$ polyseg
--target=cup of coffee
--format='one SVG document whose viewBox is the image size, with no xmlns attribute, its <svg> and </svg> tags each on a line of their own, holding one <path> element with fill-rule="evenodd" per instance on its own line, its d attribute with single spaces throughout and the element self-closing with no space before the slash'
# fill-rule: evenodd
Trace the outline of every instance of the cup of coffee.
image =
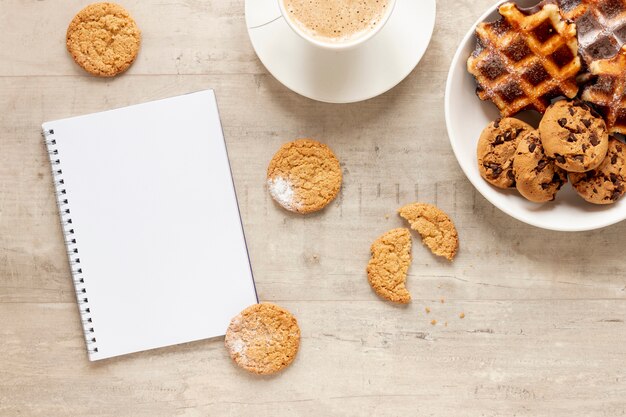
<svg viewBox="0 0 626 417">
<path fill-rule="evenodd" d="M 297 34 L 310 43 L 321 48 L 332 50 L 343 50 L 353 48 L 364 43 L 379 32 L 392 14 L 396 0 L 277 0 L 283 16 L 288 24 Z"/>
</svg>

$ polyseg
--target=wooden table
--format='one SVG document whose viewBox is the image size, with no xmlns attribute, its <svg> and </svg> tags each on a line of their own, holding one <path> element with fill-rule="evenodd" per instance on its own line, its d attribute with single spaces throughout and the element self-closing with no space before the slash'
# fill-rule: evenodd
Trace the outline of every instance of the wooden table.
<svg viewBox="0 0 626 417">
<path fill-rule="evenodd" d="M 476 193 L 457 165 L 447 139 L 443 111 L 443 92 L 449 63 L 461 36 L 492 0 L 439 0 L 436 30 L 431 46 L 416 70 L 394 90 L 370 101 L 351 105 L 331 105 L 314 102 L 290 92 L 267 73 L 256 57 L 246 35 L 243 0 L 124 0 L 144 32 L 141 55 L 128 73 L 112 81 L 89 77 L 74 64 L 64 49 L 64 32 L 74 13 L 89 2 L 80 0 L 0 0 L 0 280 L 0 416 L 9 416 L 445 416 L 617 416 L 626 414 L 626 287 L 624 253 L 626 223 L 590 233 L 566 234 L 538 230 L 507 217 Z M 295 313 L 302 328 L 301 350 L 291 369 L 270 379 L 250 376 L 232 365 L 221 338 L 93 363 L 87 359 L 55 204 L 47 156 L 40 134 L 40 122 L 162 98 L 209 87 L 217 91 L 260 298 L 281 304 Z M 416 242 L 408 286 L 415 299 L 410 306 L 401 309 L 379 300 L 369 288 L 364 272 L 372 240 L 388 229 L 404 225 L 394 212 L 398 206 L 416 200 L 434 203 L 451 214 L 460 232 L 461 251 L 453 264 L 438 260 Z M 324 213 L 305 217 L 289 215 L 274 205 L 264 188 L 265 168 L 280 143 L 306 135 L 328 143 L 340 158 L 345 176 L 341 195 Z"/>
</svg>

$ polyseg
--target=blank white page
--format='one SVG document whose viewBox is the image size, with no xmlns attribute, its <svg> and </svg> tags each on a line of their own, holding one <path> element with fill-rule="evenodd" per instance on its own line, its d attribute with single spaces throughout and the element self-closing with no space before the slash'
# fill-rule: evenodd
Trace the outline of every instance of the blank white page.
<svg viewBox="0 0 626 417">
<path fill-rule="evenodd" d="M 75 239 L 78 253 L 70 255 L 91 360 L 224 335 L 231 318 L 248 306 L 257 302 L 257 298 L 214 92 L 210 90 L 95 114 L 45 123 L 44 132 L 54 131 L 47 138 L 52 161 L 57 180 L 66 239 Z"/>
</svg>

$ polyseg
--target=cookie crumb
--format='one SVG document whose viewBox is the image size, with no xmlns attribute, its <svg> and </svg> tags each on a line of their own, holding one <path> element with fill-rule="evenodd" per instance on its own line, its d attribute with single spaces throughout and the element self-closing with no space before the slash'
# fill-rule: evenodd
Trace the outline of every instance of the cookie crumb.
<svg viewBox="0 0 626 417">
<path fill-rule="evenodd" d="M 463 313 L 460 313 L 459 317 L 460 319 L 464 319 L 465 317 L 465 313 L 461 312 Z"/>
<path fill-rule="evenodd" d="M 426 314 L 430 314 L 431 310 L 429 307 L 426 307 L 425 310 Z"/>
<path fill-rule="evenodd" d="M 432 320 L 431 322 L 431 326 L 432 324 L 433 326 L 437 324 L 437 321 L 436 320 Z"/>
<path fill-rule="evenodd" d="M 445 303 L 445 299 L 443 298 L 441 298 L 440 301 L 442 304 Z"/>
<path fill-rule="evenodd" d="M 446 321 L 444 324 L 445 328 L 446 327 L 448 326 L 448 322 Z"/>
<path fill-rule="evenodd" d="M 385 214 L 385 219 L 389 220 L 388 219 L 390 218 L 390 215 L 389 214 Z"/>
</svg>

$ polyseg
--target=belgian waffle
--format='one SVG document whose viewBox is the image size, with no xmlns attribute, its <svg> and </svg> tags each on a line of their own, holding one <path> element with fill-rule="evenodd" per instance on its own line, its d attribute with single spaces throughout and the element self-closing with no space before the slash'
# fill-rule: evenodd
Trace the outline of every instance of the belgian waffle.
<svg viewBox="0 0 626 417">
<path fill-rule="evenodd" d="M 626 134 L 626 44 L 615 57 L 609 59 L 593 61 L 589 67 L 591 73 L 598 78 L 585 88 L 582 95 L 582 99 L 595 105 L 597 109 L 604 117 L 608 128 L 611 133 L 619 133 Z"/>
<path fill-rule="evenodd" d="M 576 77 L 581 68 L 576 35 L 576 26 L 563 20 L 556 4 L 545 4 L 531 11 L 520 10 L 514 3 L 508 2 L 499 7 L 501 18 L 494 22 L 479 24 L 476 30 L 477 46 L 467 62 L 468 71 L 477 79 L 477 93 L 481 100 L 492 100 L 500 110 L 502 116 L 507 117 L 527 109 L 534 109 L 541 113 L 545 112 L 552 99 L 559 96 L 573 98 L 578 92 Z"/>
<path fill-rule="evenodd" d="M 579 51 L 584 60 L 588 65 L 592 62 L 599 59 L 607 59 L 616 55 L 620 49 L 626 42 L 626 0 L 559 0 L 559 4 L 563 17 L 576 23 L 578 32 Z"/>
</svg>

